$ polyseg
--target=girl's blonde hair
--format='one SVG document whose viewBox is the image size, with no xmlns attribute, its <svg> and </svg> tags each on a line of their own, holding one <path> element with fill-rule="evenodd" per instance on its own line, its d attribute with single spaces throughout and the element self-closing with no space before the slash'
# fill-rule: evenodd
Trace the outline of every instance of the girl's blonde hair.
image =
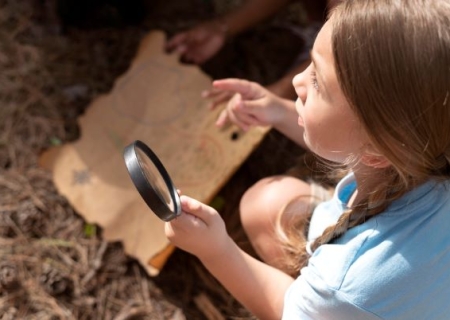
<svg viewBox="0 0 450 320">
<path fill-rule="evenodd" d="M 349 229 L 362 223 L 385 210 L 388 205 L 416 186 L 430 179 L 449 179 L 450 173 L 450 0 L 347 0 L 336 7 L 332 14 L 332 47 L 338 81 L 348 102 L 364 127 L 372 144 L 380 154 L 384 155 L 391 165 L 385 169 L 378 169 L 377 173 L 384 176 L 383 182 L 372 191 L 369 196 L 352 209 L 344 212 L 336 224 L 328 228 L 311 246 L 312 250 L 339 237 Z M 300 243 L 293 240 L 285 242 L 291 255 L 295 249 L 297 257 L 307 257 L 297 260 L 294 268 L 298 271 L 308 262 L 304 237 Z"/>
</svg>

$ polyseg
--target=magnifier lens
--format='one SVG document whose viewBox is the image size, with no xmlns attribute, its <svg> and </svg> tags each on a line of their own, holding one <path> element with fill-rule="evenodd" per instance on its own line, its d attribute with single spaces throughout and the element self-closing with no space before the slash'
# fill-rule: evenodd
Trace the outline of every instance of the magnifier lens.
<svg viewBox="0 0 450 320">
<path fill-rule="evenodd" d="M 143 173 L 145 176 L 148 182 L 152 187 L 154 191 L 161 201 L 165 202 L 171 211 L 174 211 L 175 209 L 173 201 L 171 197 L 170 191 L 162 176 L 160 172 L 155 165 L 150 159 L 140 148 L 135 148 L 136 155 Z"/>
<path fill-rule="evenodd" d="M 169 221 L 178 216 L 181 212 L 181 205 L 179 196 L 176 189 L 173 184 L 171 179 L 161 162 L 153 151 L 141 141 L 137 140 L 124 149 L 124 157 L 125 163 L 133 183 L 144 200 L 153 212 L 160 218 L 165 221 Z"/>
</svg>

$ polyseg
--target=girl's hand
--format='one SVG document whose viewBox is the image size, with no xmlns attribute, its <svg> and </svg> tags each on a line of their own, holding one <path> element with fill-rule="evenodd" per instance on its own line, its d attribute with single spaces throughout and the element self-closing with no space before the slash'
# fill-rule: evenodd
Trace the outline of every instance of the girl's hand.
<svg viewBox="0 0 450 320">
<path fill-rule="evenodd" d="M 202 98 L 208 99 L 209 101 L 208 108 L 212 110 L 213 110 L 217 107 L 223 103 L 227 102 L 233 97 L 234 93 L 233 91 L 225 91 L 212 87 L 211 89 L 205 90 L 201 93 Z"/>
<path fill-rule="evenodd" d="M 222 127 L 228 122 L 233 122 L 245 131 L 252 126 L 271 126 L 282 120 L 285 115 L 283 104 L 283 99 L 277 96 L 257 83 L 239 79 L 225 79 L 221 80 L 217 80 L 213 82 L 213 90 L 232 93 L 234 94 L 228 103 L 226 108 L 220 114 L 216 122 L 217 127 Z"/>
<path fill-rule="evenodd" d="M 181 196 L 181 204 L 182 212 L 180 216 L 173 220 L 165 223 L 165 233 L 172 244 L 202 259 L 207 259 L 222 253 L 232 242 L 227 233 L 223 219 L 221 217 L 215 209 L 187 196 Z"/>
</svg>

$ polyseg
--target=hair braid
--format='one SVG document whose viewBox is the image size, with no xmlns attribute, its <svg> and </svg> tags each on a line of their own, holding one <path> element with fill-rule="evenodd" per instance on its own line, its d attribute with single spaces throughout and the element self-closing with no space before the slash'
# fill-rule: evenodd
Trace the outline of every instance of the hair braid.
<svg viewBox="0 0 450 320">
<path fill-rule="evenodd" d="M 349 209 L 341 215 L 336 224 L 325 229 L 322 235 L 315 240 L 311 246 L 311 250 L 314 252 L 318 247 L 324 244 L 328 243 L 334 239 L 338 238 L 348 230 L 350 224 L 350 220 L 355 210 Z"/>
<path fill-rule="evenodd" d="M 374 190 L 367 198 L 362 200 L 360 203 L 344 212 L 340 217 L 335 225 L 326 228 L 322 235 L 317 238 L 311 245 L 311 251 L 314 252 L 320 246 L 331 242 L 341 236 L 350 229 L 362 224 L 371 218 L 385 211 L 386 208 L 395 200 L 401 197 L 406 191 L 399 187 L 401 184 L 401 176 L 390 173 L 393 170 L 389 168 L 385 170 L 387 179 Z M 303 265 L 304 267 L 307 263 L 307 259 Z"/>
</svg>

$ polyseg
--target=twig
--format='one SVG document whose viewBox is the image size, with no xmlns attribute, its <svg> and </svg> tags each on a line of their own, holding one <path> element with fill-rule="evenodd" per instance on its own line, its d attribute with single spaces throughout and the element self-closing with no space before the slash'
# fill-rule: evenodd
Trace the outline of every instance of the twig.
<svg viewBox="0 0 450 320">
<path fill-rule="evenodd" d="M 113 320 L 125 320 L 138 316 L 142 316 L 147 314 L 151 312 L 151 310 L 146 306 L 132 306 L 136 303 L 134 302 L 129 302 L 128 304 L 121 309 L 119 313 Z"/>
<path fill-rule="evenodd" d="M 136 275 L 137 280 L 140 286 L 144 302 L 145 305 L 150 307 L 151 308 L 152 308 L 152 304 L 149 293 L 150 292 L 149 288 L 148 283 L 143 277 L 141 273 L 138 265 L 134 265 L 133 268 Z"/>
<path fill-rule="evenodd" d="M 202 293 L 193 298 L 196 305 L 202 313 L 206 316 L 208 320 L 225 320 L 225 319 L 215 306 L 212 303 L 208 297 L 203 293 Z"/>
<path fill-rule="evenodd" d="M 81 285 L 83 286 L 87 284 L 95 275 L 99 268 L 101 267 L 104 254 L 106 252 L 107 246 L 108 245 L 107 241 L 102 241 L 101 245 L 100 246 L 92 263 L 92 267 L 81 280 Z"/>
</svg>

